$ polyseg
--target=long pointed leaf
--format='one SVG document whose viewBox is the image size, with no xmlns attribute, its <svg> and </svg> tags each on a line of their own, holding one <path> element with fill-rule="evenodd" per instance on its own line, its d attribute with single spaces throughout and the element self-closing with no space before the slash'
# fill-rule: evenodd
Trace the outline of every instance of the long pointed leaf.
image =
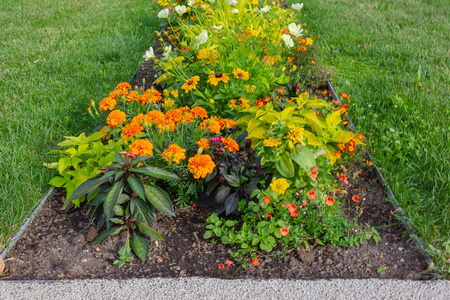
<svg viewBox="0 0 450 300">
<path fill-rule="evenodd" d="M 128 171 L 142 174 L 156 178 L 168 180 L 178 180 L 180 179 L 176 174 L 172 172 L 158 167 L 148 166 L 149 167 L 141 168 L 130 168 Z"/>
<path fill-rule="evenodd" d="M 107 195 L 103 204 L 104 211 L 106 215 L 108 220 L 112 218 L 114 206 L 118 204 L 117 203 L 123 190 L 124 186 L 124 184 L 122 180 L 120 181 L 115 183 L 112 187 L 110 191 Z"/>
<path fill-rule="evenodd" d="M 128 176 L 127 179 L 127 181 L 134 193 L 136 193 L 140 198 L 145 199 L 145 191 L 142 182 L 137 178 L 132 176 Z"/>
<path fill-rule="evenodd" d="M 131 215 L 135 218 L 137 222 L 140 222 L 146 224 L 150 227 L 155 221 L 155 215 L 156 215 L 152 210 L 151 204 L 143 200 L 138 197 L 134 197 L 130 198 L 130 207 Z"/>
<path fill-rule="evenodd" d="M 140 162 L 151 158 L 152 156 L 141 155 L 132 159 L 130 165 L 133 166 L 137 165 Z"/>
<path fill-rule="evenodd" d="M 167 193 L 162 189 L 156 186 L 150 185 L 144 185 L 145 193 L 147 199 L 154 207 L 163 212 L 170 215 L 175 216 L 171 201 Z"/>
<path fill-rule="evenodd" d="M 146 239 L 140 236 L 135 232 L 134 233 L 131 242 L 131 246 L 133 250 L 136 255 L 141 261 L 145 261 L 147 257 L 149 250 L 149 245 Z"/>
<path fill-rule="evenodd" d="M 81 197 L 93 190 L 97 188 L 104 183 L 108 181 L 109 178 L 117 173 L 118 172 L 114 170 L 109 172 L 98 178 L 94 178 L 86 180 L 82 184 L 77 187 L 68 200 L 69 201 L 80 198 Z"/>
<path fill-rule="evenodd" d="M 151 228 L 147 225 L 141 223 L 137 223 L 137 225 L 140 231 L 145 234 L 153 237 L 157 238 L 162 241 L 165 242 L 164 237 L 160 234 Z"/>
<path fill-rule="evenodd" d="M 102 241 L 109 236 L 117 234 L 126 229 L 126 227 L 124 226 L 120 226 L 118 227 L 110 228 L 109 230 L 105 230 L 100 233 L 92 242 L 91 244 L 93 245 L 98 243 Z"/>
<path fill-rule="evenodd" d="M 115 151 L 115 156 L 117 163 L 122 164 L 126 163 L 125 162 L 123 157 L 122 156 L 119 152 Z"/>
</svg>

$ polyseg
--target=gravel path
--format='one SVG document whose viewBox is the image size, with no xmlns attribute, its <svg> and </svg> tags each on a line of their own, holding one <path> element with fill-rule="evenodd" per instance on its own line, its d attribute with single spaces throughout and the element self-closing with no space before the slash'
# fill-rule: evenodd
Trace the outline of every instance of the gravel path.
<svg viewBox="0 0 450 300">
<path fill-rule="evenodd" d="M 62 299 L 66 300 L 73 299 L 200 299 L 339 299 L 438 299 L 446 300 L 450 299 L 450 281 L 441 280 L 429 282 L 421 281 L 379 280 L 375 279 L 359 280 L 318 280 L 312 281 L 290 280 L 227 280 L 193 277 L 189 278 L 177 278 L 173 279 L 165 278 L 121 280 L 83 280 L 61 281 L 30 281 L 26 282 L 0 281 L 0 299 L 4 300 L 35 299 Z"/>
</svg>

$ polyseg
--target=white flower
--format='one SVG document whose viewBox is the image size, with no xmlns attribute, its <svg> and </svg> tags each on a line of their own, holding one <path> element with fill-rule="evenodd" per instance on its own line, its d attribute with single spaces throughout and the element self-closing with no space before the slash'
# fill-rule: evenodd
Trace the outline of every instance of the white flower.
<svg viewBox="0 0 450 300">
<path fill-rule="evenodd" d="M 239 13 L 239 10 L 237 9 L 232 9 L 231 12 L 235 14 Z"/>
<path fill-rule="evenodd" d="M 238 0 L 227 0 L 227 3 L 231 6 L 233 6 L 237 4 L 238 2 Z"/>
<path fill-rule="evenodd" d="M 292 35 L 298 38 L 298 37 L 302 35 L 303 31 L 303 29 L 300 25 L 295 23 L 292 23 L 288 25 L 288 29 Z"/>
<path fill-rule="evenodd" d="M 149 50 L 146 51 L 144 56 L 142 57 L 146 60 L 144 61 L 147 61 L 155 56 L 154 53 L 154 51 L 152 47 L 150 47 Z"/>
<path fill-rule="evenodd" d="M 368 104 L 368 107 L 371 108 L 373 106 L 370 104 Z"/>
<path fill-rule="evenodd" d="M 214 0 L 208 0 L 209 3 L 214 3 L 216 1 Z"/>
<path fill-rule="evenodd" d="M 268 5 L 264 6 L 264 7 L 260 9 L 260 12 L 267 12 L 272 8 Z"/>
<path fill-rule="evenodd" d="M 283 40 L 288 48 L 290 48 L 294 46 L 294 42 L 291 36 L 286 34 L 283 34 L 282 36 Z"/>
<path fill-rule="evenodd" d="M 298 11 L 302 9 L 303 5 L 303 3 L 299 4 L 301 3 L 297 3 L 292 5 L 291 4 L 291 8 L 295 10 L 299 10 Z"/>
<path fill-rule="evenodd" d="M 184 5 L 176 5 L 178 6 L 174 6 L 176 7 L 174 8 L 176 12 L 180 15 L 181 15 L 185 13 L 186 13 L 187 9 L 186 11 L 186 6 Z"/>
<path fill-rule="evenodd" d="M 395 131 L 395 129 L 393 128 L 391 128 L 389 129 L 391 133 L 394 133 Z"/>
<path fill-rule="evenodd" d="M 159 17 L 157 18 L 167 18 L 169 15 L 169 10 L 167 9 L 163 9 L 163 10 L 159 12 L 157 16 Z"/>
<path fill-rule="evenodd" d="M 206 43 L 208 39 L 208 32 L 206 30 L 202 30 L 202 32 L 195 38 L 199 45 Z"/>
<path fill-rule="evenodd" d="M 172 50 L 172 48 L 169 44 L 169 46 L 164 47 L 164 53 L 162 54 L 164 58 L 168 58 L 168 57 Z"/>
<path fill-rule="evenodd" d="M 195 5 L 196 3 L 196 1 L 194 0 L 189 0 L 188 2 L 188 6 L 192 6 L 191 7 Z"/>
<path fill-rule="evenodd" d="M 212 25 L 213 29 L 217 30 L 221 30 L 222 29 L 222 25 L 218 25 L 220 26 L 213 26 Z"/>
</svg>

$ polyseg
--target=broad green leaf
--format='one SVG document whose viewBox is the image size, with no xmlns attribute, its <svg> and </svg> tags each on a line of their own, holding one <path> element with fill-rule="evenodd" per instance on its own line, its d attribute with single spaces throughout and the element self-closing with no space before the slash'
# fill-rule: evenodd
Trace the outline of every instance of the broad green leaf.
<svg viewBox="0 0 450 300">
<path fill-rule="evenodd" d="M 280 160 L 275 163 L 275 166 L 279 173 L 284 177 L 288 178 L 292 178 L 295 174 L 295 169 L 292 161 L 287 152 L 284 152 L 281 157 Z"/>
<path fill-rule="evenodd" d="M 70 154 L 72 157 L 77 156 L 78 152 L 75 148 L 69 148 L 65 150 L 65 152 Z"/>
<path fill-rule="evenodd" d="M 142 168 L 130 168 L 128 171 L 142 174 L 156 178 L 167 180 L 179 180 L 180 178 L 174 173 L 168 170 L 157 167 L 149 166 L 148 167 Z"/>
<path fill-rule="evenodd" d="M 132 159 L 130 165 L 133 166 L 137 165 L 138 163 L 146 160 L 151 158 L 152 156 L 145 155 L 141 155 Z"/>
<path fill-rule="evenodd" d="M 164 190 L 159 187 L 151 185 L 144 185 L 145 195 L 148 201 L 158 210 L 170 215 L 175 216 L 171 201 L 168 195 Z"/>
<path fill-rule="evenodd" d="M 98 243 L 102 241 L 109 236 L 117 234 L 126 229 L 126 227 L 124 226 L 120 226 L 118 227 L 110 228 L 109 230 L 105 230 L 100 233 L 94 240 L 91 244 L 93 245 Z"/>
<path fill-rule="evenodd" d="M 204 239 L 208 239 L 212 237 L 213 232 L 210 230 L 209 230 L 205 232 L 203 236 Z"/>
<path fill-rule="evenodd" d="M 130 209 L 131 215 L 135 217 L 137 222 L 139 222 L 148 226 L 150 226 L 154 223 L 155 219 L 155 214 L 152 210 L 151 208 L 151 204 L 144 200 L 138 197 L 131 197 L 130 200 Z"/>
<path fill-rule="evenodd" d="M 90 142 L 94 142 L 93 141 L 101 139 L 105 134 L 99 131 L 98 132 L 94 132 L 93 134 L 88 137 L 88 141 Z"/>
<path fill-rule="evenodd" d="M 215 203 L 222 203 L 225 201 L 229 194 L 231 189 L 227 186 L 220 186 L 217 191 L 216 195 L 215 196 Z"/>
<path fill-rule="evenodd" d="M 80 184 L 69 198 L 69 201 L 79 198 L 84 195 L 97 188 L 104 183 L 106 183 L 111 176 L 115 175 L 118 172 L 114 170 L 109 172 L 98 178 L 95 178 L 89 179 Z"/>
<path fill-rule="evenodd" d="M 320 136 L 324 134 L 324 132 L 322 128 L 322 125 L 320 121 L 317 117 L 317 116 L 314 112 L 310 112 L 302 115 L 307 120 L 309 125 L 310 125 L 314 132 L 315 132 Z"/>
<path fill-rule="evenodd" d="M 54 186 L 57 187 L 61 187 L 69 181 L 66 178 L 58 176 L 57 176 L 53 178 L 52 178 L 49 183 L 49 184 Z"/>
<path fill-rule="evenodd" d="M 138 229 L 139 227 L 140 232 L 153 237 L 157 238 L 162 241 L 164 242 L 165 241 L 162 235 L 157 232 L 151 228 L 147 225 L 142 223 L 137 223 Z"/>
<path fill-rule="evenodd" d="M 333 127 L 339 125 L 341 121 L 341 114 L 339 110 L 337 110 L 332 113 L 327 115 L 326 120 L 326 122 L 329 127 Z"/>
<path fill-rule="evenodd" d="M 149 245 L 146 239 L 145 238 L 140 236 L 136 233 L 134 233 L 131 242 L 131 246 L 133 250 L 136 255 L 141 261 L 145 261 L 147 257 L 149 250 Z"/>
<path fill-rule="evenodd" d="M 237 175 L 229 174 L 223 174 L 223 175 L 225 179 L 229 185 L 235 187 L 239 187 L 240 185 L 239 179 Z"/>
<path fill-rule="evenodd" d="M 124 159 L 120 153 L 116 151 L 114 152 L 115 154 L 115 158 L 116 162 L 120 164 L 124 164 L 125 163 Z"/>
<path fill-rule="evenodd" d="M 142 182 L 137 178 L 132 176 L 128 176 L 127 179 L 127 181 L 129 185 L 135 194 L 136 193 L 141 199 L 145 199 L 145 191 Z"/>
<path fill-rule="evenodd" d="M 111 189 L 108 193 L 104 201 L 103 206 L 104 211 L 108 220 L 109 219 L 113 216 L 113 210 L 115 205 L 117 205 L 118 200 L 123 190 L 124 186 L 124 185 L 123 181 L 119 181 L 114 184 Z"/>
<path fill-rule="evenodd" d="M 308 148 L 299 144 L 297 144 L 293 151 L 291 155 L 293 161 L 294 161 L 303 169 L 308 172 L 313 168 L 315 164 L 315 160 L 314 155 Z"/>
<path fill-rule="evenodd" d="M 65 157 L 64 157 L 60 159 L 58 163 L 58 170 L 61 175 L 63 171 L 67 168 L 71 166 L 71 163 L 69 159 Z"/>
<path fill-rule="evenodd" d="M 239 192 L 235 192 L 231 194 L 230 194 L 225 201 L 224 207 L 225 206 L 226 215 L 227 215 L 237 210 L 239 201 L 240 201 Z"/>
</svg>

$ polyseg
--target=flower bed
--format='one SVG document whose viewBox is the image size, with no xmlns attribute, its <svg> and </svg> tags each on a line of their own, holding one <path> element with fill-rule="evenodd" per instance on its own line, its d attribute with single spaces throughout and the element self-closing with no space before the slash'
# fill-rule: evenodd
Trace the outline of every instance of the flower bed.
<svg viewBox="0 0 450 300">
<path fill-rule="evenodd" d="M 94 245 L 121 233 L 122 243 L 113 264 L 122 268 L 137 258 L 144 261 L 153 253 L 157 240 L 164 241 L 167 229 L 161 234 L 154 225 L 157 219 L 172 220 L 158 215 L 162 213 L 173 216 L 191 206 L 212 209 L 203 230 L 197 230 L 195 236 L 198 246 L 205 245 L 204 239 L 227 249 L 218 261 L 208 267 L 223 273 L 235 264 L 245 269 L 272 262 L 272 257 L 289 257 L 295 250 L 305 263 L 310 250 L 322 247 L 367 245 L 369 239 L 377 243 L 382 239 L 373 225 L 361 223 L 366 192 L 344 190 L 364 169 L 349 171 L 362 158 L 354 159 L 354 155 L 364 143 L 364 136 L 346 130 L 342 116 L 348 112 L 349 95 L 343 94 L 344 104 L 332 100 L 327 91 L 315 89 L 320 72 L 312 56 L 315 50 L 314 39 L 299 22 L 301 5 L 293 5 L 291 9 L 259 4 L 255 1 L 216 0 L 211 2 L 191 1 L 185 5 L 160 1 L 165 7 L 158 15 L 166 29 L 158 35 L 163 51 L 158 59 L 152 47 L 145 53 L 144 59 L 153 62 L 157 73 L 154 85 L 145 89 L 122 82 L 97 106 L 93 100 L 88 110 L 97 121 L 100 130 L 88 136 L 69 137 L 58 145 L 62 148 L 58 162 L 46 165 L 60 173 L 50 183 L 57 187 L 64 187 L 67 193 L 63 208 L 84 207 L 96 223 Z M 165 259 L 160 255 L 155 257 L 157 263 Z M 346 197 L 351 199 L 343 209 Z"/>
</svg>

